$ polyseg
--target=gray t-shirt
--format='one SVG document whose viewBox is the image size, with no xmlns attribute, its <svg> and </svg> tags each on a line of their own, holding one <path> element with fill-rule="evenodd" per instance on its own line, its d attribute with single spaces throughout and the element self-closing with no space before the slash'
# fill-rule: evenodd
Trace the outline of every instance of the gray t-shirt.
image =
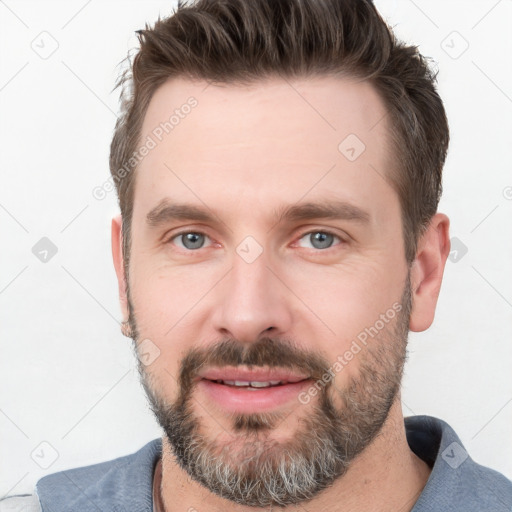
<svg viewBox="0 0 512 512">
<path fill-rule="evenodd" d="M 91 466 L 73 469 L 45 476 L 36 483 L 35 495 L 7 497 L 0 501 L 0 512 L 12 511 L 23 512 L 121 512 L 153 512 L 152 486 L 154 469 L 161 455 L 161 439 L 155 439 L 134 454 Z M 405 425 L 408 443 L 412 451 L 427 463 L 432 469 L 430 476 L 412 512 L 512 512 L 512 482 L 499 473 L 474 462 L 451 427 L 443 421 L 429 416 L 405 417 Z"/>
</svg>

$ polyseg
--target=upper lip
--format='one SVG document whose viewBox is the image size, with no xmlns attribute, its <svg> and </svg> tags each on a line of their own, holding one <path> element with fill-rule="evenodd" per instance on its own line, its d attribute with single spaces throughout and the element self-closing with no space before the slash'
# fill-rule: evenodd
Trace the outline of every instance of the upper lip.
<svg viewBox="0 0 512 512">
<path fill-rule="evenodd" d="M 206 368 L 198 372 L 198 380 L 204 379 L 211 380 L 236 381 L 259 382 L 279 381 L 292 383 L 302 381 L 311 377 L 288 369 L 269 368 L 267 369 L 254 369 L 250 370 L 242 367 L 223 367 L 221 368 Z"/>
</svg>

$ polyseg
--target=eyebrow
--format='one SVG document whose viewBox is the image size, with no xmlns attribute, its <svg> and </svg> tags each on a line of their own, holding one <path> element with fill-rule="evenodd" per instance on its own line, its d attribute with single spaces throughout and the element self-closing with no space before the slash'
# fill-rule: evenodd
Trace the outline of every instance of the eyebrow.
<svg viewBox="0 0 512 512">
<path fill-rule="evenodd" d="M 174 220 L 191 220 L 201 222 L 210 222 L 216 218 L 208 211 L 208 210 L 191 204 L 173 203 L 167 199 L 163 199 L 160 203 L 149 212 L 146 217 L 146 222 L 150 227 L 154 228 Z"/>
<path fill-rule="evenodd" d="M 353 204 L 343 201 L 336 200 L 334 201 L 325 201 L 321 203 L 310 202 L 285 206 L 273 211 L 276 224 L 287 221 L 292 222 L 316 219 L 346 220 L 368 225 L 371 217 L 368 212 Z M 207 208 L 185 203 L 173 203 L 168 199 L 164 199 L 146 215 L 146 222 L 152 229 L 175 220 L 187 220 L 210 223 L 220 220 Z"/>
<path fill-rule="evenodd" d="M 321 203 L 310 202 L 291 205 L 275 211 L 276 223 L 287 221 L 291 222 L 314 219 L 321 219 L 344 220 L 354 221 L 363 224 L 369 224 L 371 216 L 368 212 L 353 204 L 339 200 L 327 200 Z"/>
</svg>

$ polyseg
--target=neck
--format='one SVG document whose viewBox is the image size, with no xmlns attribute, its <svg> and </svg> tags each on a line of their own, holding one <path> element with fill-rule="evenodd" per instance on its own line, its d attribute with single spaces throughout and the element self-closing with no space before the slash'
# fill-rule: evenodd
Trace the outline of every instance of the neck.
<svg viewBox="0 0 512 512">
<path fill-rule="evenodd" d="M 315 498 L 305 503 L 309 512 L 316 512 L 327 510 L 348 512 L 391 511 L 410 512 L 418 498 L 430 475 L 430 468 L 410 450 L 406 437 L 399 396 L 398 396 L 382 429 L 374 441 L 354 460 L 345 474 Z M 261 512 L 272 508 L 256 508 L 237 504 L 217 496 L 189 477 L 187 473 L 178 465 L 165 435 L 163 439 L 162 468 L 162 498 L 166 512 L 191 512 L 205 510 L 212 512 Z M 300 512 L 305 508 L 300 505 L 284 507 L 287 511 Z"/>
</svg>

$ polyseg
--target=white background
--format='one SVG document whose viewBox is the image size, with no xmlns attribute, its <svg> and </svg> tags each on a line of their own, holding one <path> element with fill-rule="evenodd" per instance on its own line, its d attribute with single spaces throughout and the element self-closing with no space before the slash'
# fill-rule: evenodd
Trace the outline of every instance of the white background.
<svg viewBox="0 0 512 512">
<path fill-rule="evenodd" d="M 101 201 L 94 198 L 91 190 L 108 179 L 108 151 L 117 110 L 118 95 L 112 91 L 120 62 L 136 43 L 134 31 L 172 12 L 173 1 L 38 1 L 4 0 L 0 2 L 1 69 L 0 74 L 0 166 L 1 170 L 0 213 L 2 249 L 0 253 L 0 318 L 1 340 L 0 375 L 0 494 L 30 492 L 38 478 L 47 473 L 106 460 L 132 452 L 160 434 L 139 384 L 130 341 L 119 333 L 120 312 L 110 246 L 110 218 L 118 212 L 114 191 Z M 448 261 L 434 325 L 425 333 L 410 335 L 410 355 L 403 387 L 404 414 L 432 414 L 452 424 L 473 459 L 512 477 L 512 236 L 511 164 L 512 74 L 511 0 L 376 0 L 376 4 L 401 38 L 419 45 L 421 52 L 435 60 L 439 69 L 439 87 L 450 121 L 452 139 L 444 180 L 444 196 L 439 209 L 451 218 L 451 234 L 466 244 L 468 252 L 455 263 Z M 45 264 L 35 257 L 31 248 L 45 235 L 59 248 L 57 254 Z M 48 51 L 58 44 L 56 51 L 44 60 L 33 50 Z"/>
</svg>

